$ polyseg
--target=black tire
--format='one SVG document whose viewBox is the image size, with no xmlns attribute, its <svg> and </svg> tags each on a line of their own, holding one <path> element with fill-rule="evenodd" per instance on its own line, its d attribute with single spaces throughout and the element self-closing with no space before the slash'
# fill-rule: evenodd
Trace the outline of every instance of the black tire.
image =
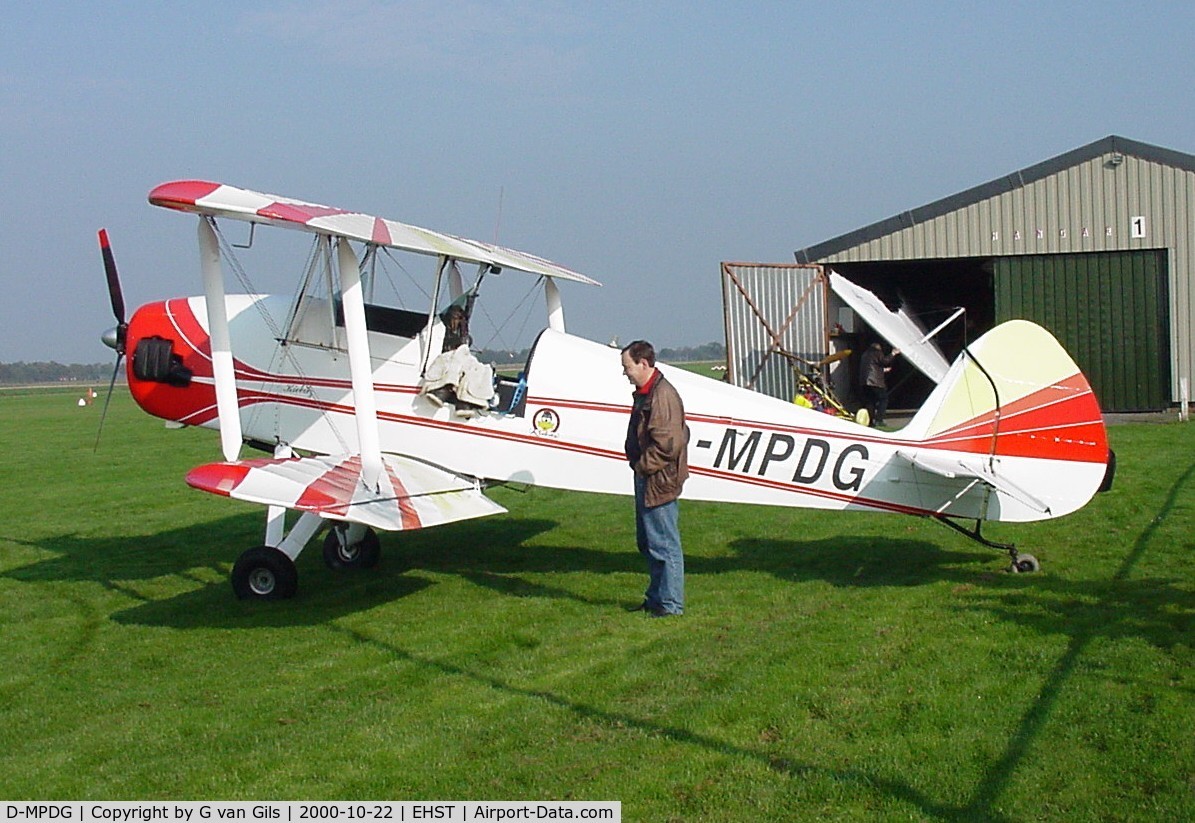
<svg viewBox="0 0 1195 823">
<path fill-rule="evenodd" d="M 373 568 L 380 561 L 380 541 L 375 531 L 369 527 L 358 542 L 347 545 L 342 544 L 342 539 L 348 527 L 336 526 L 329 530 L 323 545 L 323 557 L 328 568 L 335 570 L 345 570 L 361 568 Z"/>
<path fill-rule="evenodd" d="M 275 548 L 260 546 L 245 551 L 238 559 L 231 573 L 231 580 L 234 592 L 239 599 L 253 599 L 274 600 L 292 598 L 296 592 L 298 580 L 295 564 L 287 555 Z"/>
<path fill-rule="evenodd" d="M 1037 559 L 1033 555 L 1020 553 L 1012 565 L 1012 571 L 1015 573 L 1034 573 L 1040 570 L 1040 565 Z"/>
</svg>

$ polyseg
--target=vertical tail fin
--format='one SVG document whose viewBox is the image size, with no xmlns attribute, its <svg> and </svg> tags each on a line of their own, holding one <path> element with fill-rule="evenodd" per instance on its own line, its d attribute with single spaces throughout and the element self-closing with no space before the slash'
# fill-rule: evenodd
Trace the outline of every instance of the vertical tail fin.
<svg viewBox="0 0 1195 823">
<path fill-rule="evenodd" d="M 920 454 L 962 453 L 966 461 L 987 460 L 987 471 L 1049 504 L 1049 516 L 1057 516 L 1082 507 L 1101 486 L 1109 459 L 1107 436 L 1098 402 L 1086 378 L 1055 338 L 1046 329 L 1025 320 L 1015 320 L 999 325 L 974 343 L 957 359 L 929 399 L 900 435 L 915 443 Z M 1001 519 L 1038 519 L 1024 514 L 1013 514 L 1011 502 Z"/>
</svg>

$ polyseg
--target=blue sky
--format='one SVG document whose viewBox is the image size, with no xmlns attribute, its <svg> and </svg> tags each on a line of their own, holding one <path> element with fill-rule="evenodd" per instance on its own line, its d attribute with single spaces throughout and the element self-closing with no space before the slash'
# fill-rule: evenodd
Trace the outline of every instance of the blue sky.
<svg viewBox="0 0 1195 823">
<path fill-rule="evenodd" d="M 722 340 L 719 265 L 722 260 L 790 262 L 794 251 L 1112 134 L 1195 153 L 1195 8 L 1185 3 L 624 3 L 300 0 L 291 2 L 203 2 L 21 3 L 6 11 L 0 42 L 0 237 L 6 298 L 0 301 L 0 361 L 102 362 L 111 358 L 97 336 L 112 324 L 94 232 L 105 225 L 111 233 L 129 305 L 200 291 L 193 219 L 147 205 L 146 192 L 162 181 L 194 177 L 340 206 L 478 239 L 493 240 L 561 262 L 605 283 L 601 289 L 564 285 L 569 330 L 596 339 L 646 337 L 666 347 Z M 294 272 L 249 272 L 258 288 L 292 292 Z"/>
</svg>

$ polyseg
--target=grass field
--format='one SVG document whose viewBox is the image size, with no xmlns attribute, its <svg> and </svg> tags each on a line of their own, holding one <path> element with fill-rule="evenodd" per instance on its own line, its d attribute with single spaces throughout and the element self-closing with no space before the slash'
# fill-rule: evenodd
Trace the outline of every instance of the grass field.
<svg viewBox="0 0 1195 823">
<path fill-rule="evenodd" d="M 226 579 L 235 556 L 261 539 L 262 510 L 186 489 L 181 475 L 219 452 L 214 433 L 166 430 L 118 395 L 98 455 L 91 452 L 99 408 L 78 409 L 71 394 L 0 395 L 0 490 L 0 799 L 621 799 L 626 821 L 794 820 L 1195 820 L 1195 680 L 1192 615 L 1195 610 L 1195 426 L 1125 425 L 1110 429 L 1120 460 L 1116 488 L 1075 515 L 1048 523 L 989 529 L 995 539 L 1014 539 L 1044 563 L 1039 575 L 1006 575 L 1004 559 L 930 522 L 886 516 L 682 503 L 688 571 L 686 617 L 660 621 L 625 612 L 645 585 L 629 499 L 534 490 L 492 492 L 511 514 L 382 540 L 382 564 L 370 573 L 333 574 L 314 550 L 301 556 L 299 596 L 277 603 L 238 603 Z"/>
</svg>

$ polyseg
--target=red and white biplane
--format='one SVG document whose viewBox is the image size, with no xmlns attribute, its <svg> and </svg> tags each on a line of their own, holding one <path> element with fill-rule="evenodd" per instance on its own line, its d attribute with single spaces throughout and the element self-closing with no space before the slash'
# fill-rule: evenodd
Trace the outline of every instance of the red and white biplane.
<svg viewBox="0 0 1195 823">
<path fill-rule="evenodd" d="M 529 254 L 361 214 L 208 182 L 180 181 L 161 184 L 148 195 L 153 205 L 196 214 L 204 295 L 148 303 L 126 321 L 124 303 L 106 232 L 100 237 L 117 328 L 104 337 L 127 361 L 130 392 L 144 411 L 178 424 L 219 429 L 224 460 L 197 467 L 186 478 L 194 488 L 268 506 L 264 544 L 244 551 L 231 571 L 233 589 L 242 598 L 287 598 L 297 591 L 295 559 L 325 523 L 324 558 L 331 567 L 372 566 L 379 558 L 377 530 L 402 531 L 504 512 L 484 491 L 490 484 L 513 483 L 628 495 L 633 486 L 622 450 L 631 398 L 616 349 L 567 334 L 558 282 L 596 283 L 582 274 Z M 1047 331 L 1024 320 L 998 326 L 962 351 L 912 421 L 897 432 L 882 431 L 660 364 L 683 398 L 691 434 L 686 499 L 897 513 L 935 518 L 974 539 L 1009 552 L 1017 571 L 1036 569 L 1034 558 L 981 537 L 983 521 L 1030 521 L 1061 516 L 1081 508 L 1110 478 L 1113 462 L 1098 404 L 1080 369 Z M 448 305 L 471 310 L 482 280 L 501 270 L 525 272 L 542 280 L 548 317 L 518 378 L 497 378 L 480 409 L 427 391 L 426 377 L 444 351 Z M 314 246 L 297 296 L 226 294 L 223 259 L 233 253 L 219 226 L 228 219 L 309 232 Z M 384 306 L 371 301 L 374 264 L 388 249 L 415 252 L 436 259 L 426 306 Z M 476 281 L 466 288 L 458 264 L 476 264 Z M 241 457 L 246 443 L 269 456 Z M 287 528 L 287 511 L 300 513 Z"/>
</svg>

